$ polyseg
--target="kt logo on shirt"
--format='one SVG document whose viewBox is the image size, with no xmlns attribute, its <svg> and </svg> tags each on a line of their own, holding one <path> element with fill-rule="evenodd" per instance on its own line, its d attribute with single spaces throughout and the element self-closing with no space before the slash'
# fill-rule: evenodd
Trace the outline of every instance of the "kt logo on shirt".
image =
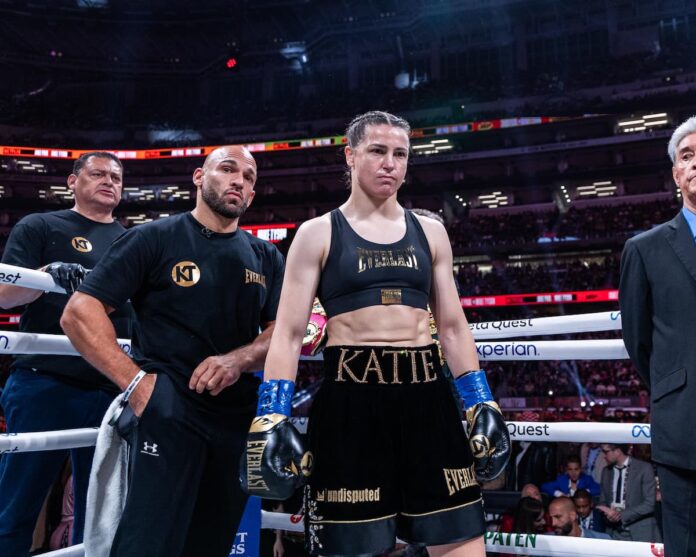
<svg viewBox="0 0 696 557">
<path fill-rule="evenodd" d="M 74 237 L 71 241 L 72 247 L 76 250 L 84 253 L 92 251 L 92 246 L 90 242 L 86 238 L 82 237 Z"/>
<path fill-rule="evenodd" d="M 182 287 L 189 287 L 194 285 L 200 280 L 200 270 L 194 262 L 188 261 L 183 261 L 174 265 L 171 272 L 171 277 L 175 284 Z"/>
</svg>

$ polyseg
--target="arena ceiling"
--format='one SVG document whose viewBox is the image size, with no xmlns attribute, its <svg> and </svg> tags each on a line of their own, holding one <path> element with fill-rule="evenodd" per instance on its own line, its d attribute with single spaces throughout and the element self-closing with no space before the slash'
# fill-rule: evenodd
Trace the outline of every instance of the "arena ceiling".
<svg viewBox="0 0 696 557">
<path fill-rule="evenodd" d="M 510 40 L 513 24 L 540 15 L 555 20 L 588 19 L 584 14 L 592 6 L 603 12 L 604 0 L 590 0 L 581 4 L 556 0 L 367 0 L 358 2 L 343 0 L 252 0 L 240 1 L 208 0 L 197 2 L 182 0 L 35 0 L 30 2 L 0 0 L 0 61 L 44 68 L 79 69 L 87 65 L 94 70 L 118 73 L 163 74 L 199 74 L 219 65 L 231 53 L 244 55 L 251 63 L 280 58 L 288 44 L 302 44 L 310 55 L 335 48 L 371 48 L 395 50 L 395 37 L 402 37 L 406 49 L 417 50 L 422 43 L 440 40 L 447 44 L 472 45 Z"/>
</svg>

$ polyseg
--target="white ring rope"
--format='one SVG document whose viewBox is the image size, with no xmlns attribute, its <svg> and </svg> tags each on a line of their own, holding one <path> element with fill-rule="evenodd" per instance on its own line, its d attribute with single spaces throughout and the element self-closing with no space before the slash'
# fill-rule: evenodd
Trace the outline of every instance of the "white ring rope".
<svg viewBox="0 0 696 557">
<path fill-rule="evenodd" d="M 653 557 L 664 554 L 663 545 L 641 542 L 579 538 L 545 535 L 487 532 L 484 537 L 487 552 L 559 557 L 585 557 L 589 555 L 596 557 Z M 304 528 L 302 521 L 295 522 L 296 516 L 283 513 L 272 513 L 261 510 L 261 528 L 268 529 L 303 532 Z M 84 553 L 83 544 L 44 554 L 48 557 L 82 557 Z"/>
<path fill-rule="evenodd" d="M 622 339 L 606 339 L 604 340 L 571 340 L 530 342 L 520 341 L 496 342 L 477 342 L 476 347 L 479 360 L 484 361 L 536 361 L 559 360 L 604 360 L 627 359 L 628 355 Z"/>
<path fill-rule="evenodd" d="M 581 443 L 588 442 L 622 444 L 651 444 L 651 424 L 635 423 L 606 423 L 584 422 L 526 422 L 508 421 L 507 426 L 511 439 L 515 441 L 540 441 Z"/>
<path fill-rule="evenodd" d="M 485 533 L 486 551 L 498 553 L 506 553 L 560 557 L 585 557 L 589 555 L 596 557 L 638 557 L 645 556 L 655 557 L 656 553 L 652 552 L 653 548 L 661 549 L 663 544 L 655 544 L 640 542 L 564 537 L 561 536 L 489 532 Z M 261 528 L 300 532 L 304 531 L 303 523 L 297 520 L 298 516 L 284 513 L 273 513 L 262 510 Z"/>
<path fill-rule="evenodd" d="M 512 440 L 519 441 L 622 443 L 627 444 L 649 444 L 651 440 L 651 429 L 649 424 L 629 423 L 544 422 L 530 422 L 508 421 L 507 426 Z M 93 446 L 96 442 L 98 428 L 83 428 L 69 430 L 25 433 L 8 433 L 0 434 L 0 454 L 7 452 L 27 452 L 45 450 L 57 450 Z M 308 418 L 295 417 L 290 419 L 302 434 L 307 431 Z"/>
<path fill-rule="evenodd" d="M 483 361 L 517 361 L 576 360 L 611 360 L 628 358 L 622 339 L 606 339 L 604 340 L 571 340 L 530 342 L 524 341 L 490 342 L 477 342 L 476 346 L 479 359 Z M 24 354 L 79 355 L 66 336 L 34 333 L 25 333 L 9 331 L 0 331 L 0 354 Z M 118 339 L 119 347 L 129 355 L 131 348 L 130 340 Z M 318 356 L 310 359 L 322 359 Z"/>
<path fill-rule="evenodd" d="M 62 335 L 58 335 L 34 333 L 26 333 L 10 331 L 0 331 L 0 354 L 27 354 L 80 356 L 79 352 L 75 349 L 66 336 Z M 117 339 L 118 344 L 126 354 L 130 354 L 131 348 L 130 340 L 126 339 Z"/>
<path fill-rule="evenodd" d="M 98 428 L 81 428 L 66 430 L 35 432 L 13 433 L 6 433 L 0 434 L 0 455 L 5 453 L 32 452 L 36 451 L 68 449 L 94 446 L 97 440 Z"/>
<path fill-rule="evenodd" d="M 561 442 L 583 443 L 587 442 L 621 444 L 651 444 L 651 424 L 637 423 L 610 423 L 588 422 L 533 422 L 507 421 L 506 424 L 512 441 Z M 300 433 L 306 433 L 309 419 L 305 417 L 292 417 L 291 421 Z"/>
<path fill-rule="evenodd" d="M 0 263 L 0 281 L 5 284 L 46 291 L 65 294 L 65 290 L 56 284 L 51 275 L 45 272 L 16 266 Z"/>
<path fill-rule="evenodd" d="M 537 318 L 471 323 L 469 325 L 475 340 L 483 340 L 548 335 L 605 331 L 621 329 L 621 317 L 619 311 L 560 316 Z"/>
</svg>

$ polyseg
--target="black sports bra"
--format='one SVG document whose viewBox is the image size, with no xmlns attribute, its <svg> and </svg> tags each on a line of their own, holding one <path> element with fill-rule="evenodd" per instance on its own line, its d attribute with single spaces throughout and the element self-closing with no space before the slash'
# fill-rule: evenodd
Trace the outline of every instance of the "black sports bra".
<svg viewBox="0 0 696 557">
<path fill-rule="evenodd" d="M 432 278 L 432 258 L 427 239 L 423 230 L 415 215 L 405 209 L 406 233 L 402 239 L 392 244 L 381 244 L 368 241 L 358 235 L 349 224 L 339 209 L 331 211 L 332 232 L 330 249 L 318 288 L 318 296 L 329 318 L 338 314 L 374 305 L 405 305 L 426 310 L 429 300 Z"/>
</svg>

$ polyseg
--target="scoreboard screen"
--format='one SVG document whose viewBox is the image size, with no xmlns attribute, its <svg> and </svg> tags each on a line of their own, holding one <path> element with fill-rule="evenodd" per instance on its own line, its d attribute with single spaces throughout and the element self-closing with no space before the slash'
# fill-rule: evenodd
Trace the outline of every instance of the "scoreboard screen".
<svg viewBox="0 0 696 557">
<path fill-rule="evenodd" d="M 262 239 L 273 243 L 277 243 L 287 238 L 290 230 L 296 228 L 297 225 L 293 223 L 280 223 L 276 224 L 254 225 L 243 225 L 241 228 Z"/>
</svg>

